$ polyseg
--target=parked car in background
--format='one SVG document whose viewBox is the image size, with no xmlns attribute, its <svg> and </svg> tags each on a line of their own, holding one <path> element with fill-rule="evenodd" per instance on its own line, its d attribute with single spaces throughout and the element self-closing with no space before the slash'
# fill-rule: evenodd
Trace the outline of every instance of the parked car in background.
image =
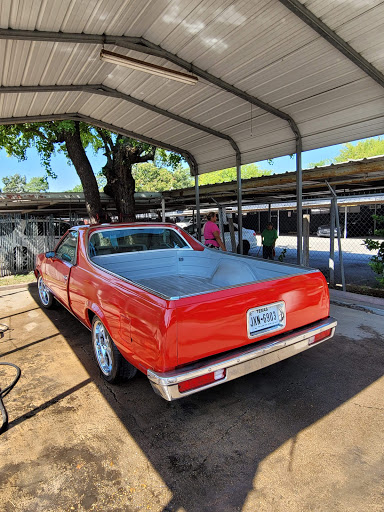
<svg viewBox="0 0 384 512">
<path fill-rule="evenodd" d="M 242 227 L 242 237 L 243 241 L 246 240 L 250 243 L 250 252 L 254 251 L 258 249 L 256 233 L 253 230 Z M 224 224 L 224 233 L 222 238 L 228 251 L 232 251 L 232 247 L 231 240 L 229 224 Z M 184 227 L 178 223 L 179 226 L 183 228 L 186 232 L 196 238 L 197 238 L 197 223 L 190 223 Z M 236 245 L 235 252 L 239 242 L 238 231 L 238 224 L 233 222 Z M 202 239 L 202 243 L 204 243 L 204 239 L 203 235 L 204 229 L 204 222 L 202 222 L 201 227 Z"/>
<path fill-rule="evenodd" d="M 321 225 L 323 226 L 319 226 L 317 230 L 317 236 L 320 237 L 330 237 L 330 232 L 331 230 L 329 225 Z M 334 236 L 337 237 L 337 228 L 335 228 L 334 231 Z M 341 228 L 340 230 L 340 234 L 342 237 L 343 233 L 343 231 Z"/>
</svg>

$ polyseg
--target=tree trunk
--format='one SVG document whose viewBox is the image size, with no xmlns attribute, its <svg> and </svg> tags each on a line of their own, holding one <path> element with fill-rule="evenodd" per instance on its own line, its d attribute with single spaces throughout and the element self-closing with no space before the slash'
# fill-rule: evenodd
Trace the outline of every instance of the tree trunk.
<svg viewBox="0 0 384 512">
<path fill-rule="evenodd" d="M 132 170 L 131 151 L 131 147 L 125 143 L 115 145 L 113 157 L 106 165 L 103 169 L 103 171 L 107 179 L 107 184 L 103 191 L 113 197 L 120 222 L 136 222 L 135 211 L 135 200 L 134 196 L 135 188 L 135 181 L 132 175 Z"/>
<path fill-rule="evenodd" d="M 75 130 L 72 134 L 69 130 L 63 133 L 63 137 L 65 141 L 68 155 L 72 162 L 80 179 L 83 188 L 87 210 L 91 224 L 95 224 L 107 219 L 102 207 L 98 185 L 90 163 L 86 154 L 81 140 L 80 133 L 79 122 L 75 122 Z"/>
</svg>

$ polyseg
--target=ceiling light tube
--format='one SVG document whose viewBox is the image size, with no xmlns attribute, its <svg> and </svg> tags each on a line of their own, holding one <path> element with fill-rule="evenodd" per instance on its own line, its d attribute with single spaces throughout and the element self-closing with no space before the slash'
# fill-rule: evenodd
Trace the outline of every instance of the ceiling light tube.
<svg viewBox="0 0 384 512">
<path fill-rule="evenodd" d="M 100 59 L 106 62 L 127 67 L 136 70 L 148 73 L 177 81 L 190 85 L 195 85 L 198 81 L 198 77 L 193 75 L 187 74 L 147 62 L 146 62 L 103 49 L 100 53 Z"/>
</svg>

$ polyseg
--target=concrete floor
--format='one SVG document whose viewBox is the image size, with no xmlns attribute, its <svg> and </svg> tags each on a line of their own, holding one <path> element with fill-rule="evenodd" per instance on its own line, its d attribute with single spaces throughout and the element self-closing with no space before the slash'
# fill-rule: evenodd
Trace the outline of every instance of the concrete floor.
<svg viewBox="0 0 384 512">
<path fill-rule="evenodd" d="M 5 398 L 10 420 L 10 429 L 0 437 L 0 512 L 27 511 L 136 511 L 219 512 L 384 511 L 384 506 L 384 338 L 384 316 L 332 305 L 332 314 L 340 321 L 335 338 L 291 359 L 219 387 L 170 404 L 156 396 L 143 375 L 118 387 L 106 384 L 99 375 L 91 354 L 90 333 L 63 308 L 47 312 L 38 306 L 36 286 L 0 290 L 0 321 L 11 328 L 0 342 L 0 360 L 15 363 L 22 369 L 22 377 L 13 391 Z M 4 388 L 11 379 L 11 372 L 0 366 L 0 385 Z"/>
</svg>

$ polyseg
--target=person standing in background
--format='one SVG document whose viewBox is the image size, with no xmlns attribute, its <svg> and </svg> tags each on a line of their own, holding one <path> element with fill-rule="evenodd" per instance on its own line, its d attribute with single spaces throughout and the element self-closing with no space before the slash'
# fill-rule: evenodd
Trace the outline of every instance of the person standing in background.
<svg viewBox="0 0 384 512">
<path fill-rule="evenodd" d="M 207 221 L 204 227 L 204 242 L 207 247 L 212 248 L 219 250 L 220 247 L 223 251 L 227 251 L 220 235 L 220 230 L 217 224 L 216 225 L 217 219 L 217 214 L 214 212 L 209 212 L 207 215 Z"/>
<path fill-rule="evenodd" d="M 266 229 L 264 229 L 261 235 L 262 242 L 263 248 L 263 258 L 266 259 L 274 260 L 275 252 L 275 242 L 278 237 L 276 229 L 274 229 L 273 225 L 270 221 L 267 225 Z"/>
</svg>

